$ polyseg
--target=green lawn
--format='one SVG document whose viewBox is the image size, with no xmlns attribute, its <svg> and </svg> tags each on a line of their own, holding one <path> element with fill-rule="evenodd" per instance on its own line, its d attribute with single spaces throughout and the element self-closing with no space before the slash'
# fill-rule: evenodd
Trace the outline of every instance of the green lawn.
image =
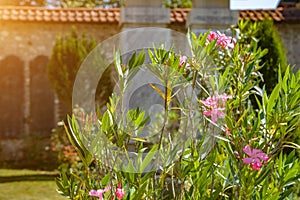
<svg viewBox="0 0 300 200">
<path fill-rule="evenodd" d="M 67 199 L 63 197 L 58 194 L 56 190 L 56 185 L 54 181 L 22 181 L 20 182 L 0 183 L 0 199 L 3 200 L 65 200 Z"/>
<path fill-rule="evenodd" d="M 0 180 L 6 180 L 7 177 L 14 179 L 19 181 L 4 182 L 0 183 L 0 200 L 67 200 L 58 194 L 56 190 L 56 185 L 54 180 L 46 180 L 38 181 L 33 179 L 33 180 L 28 181 L 26 176 L 33 176 L 33 178 L 39 178 L 38 176 L 44 177 L 46 175 L 56 174 L 56 172 L 35 171 L 31 170 L 16 170 L 0 169 Z M 22 176 L 24 176 L 24 181 L 22 181 Z"/>
<path fill-rule="evenodd" d="M 0 169 L 0 176 L 14 176 L 31 175 L 40 175 L 51 174 L 55 174 L 58 172 L 48 171 L 39 171 L 23 169 L 17 169 L 19 170 L 11 169 Z"/>
</svg>

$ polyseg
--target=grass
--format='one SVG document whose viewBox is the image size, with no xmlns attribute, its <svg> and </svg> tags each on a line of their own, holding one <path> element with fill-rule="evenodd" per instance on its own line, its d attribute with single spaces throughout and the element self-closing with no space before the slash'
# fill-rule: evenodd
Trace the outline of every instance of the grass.
<svg viewBox="0 0 300 200">
<path fill-rule="evenodd" d="M 18 170 L 4 169 L 0 169 L 0 178 L 3 178 L 4 181 L 6 178 L 10 178 L 12 180 L 17 180 L 19 181 L 5 182 L 0 183 L 0 199 L 3 200 L 67 200 L 57 193 L 55 181 L 50 179 L 51 180 L 36 181 L 38 180 L 27 181 L 25 177 L 27 176 L 36 177 L 41 177 L 46 175 L 50 175 L 57 174 L 56 172 L 39 171 L 27 170 Z M 21 178 L 24 177 L 24 182 Z"/>
<path fill-rule="evenodd" d="M 33 175 L 41 175 L 50 174 L 54 174 L 57 172 L 49 171 L 39 171 L 23 169 L 18 170 L 10 169 L 0 169 L 0 176 L 4 177 L 9 176 L 16 176 Z"/>
<path fill-rule="evenodd" d="M 65 200 L 67 199 L 63 197 L 57 193 L 56 189 L 56 185 L 54 181 L 22 181 L 20 182 L 0 183 L 0 199 L 3 200 Z"/>
</svg>

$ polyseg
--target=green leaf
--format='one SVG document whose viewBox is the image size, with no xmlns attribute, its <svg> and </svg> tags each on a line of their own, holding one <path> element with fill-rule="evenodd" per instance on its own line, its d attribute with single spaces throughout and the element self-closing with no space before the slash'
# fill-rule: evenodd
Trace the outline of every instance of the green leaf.
<svg viewBox="0 0 300 200">
<path fill-rule="evenodd" d="M 269 98 L 267 105 L 267 113 L 270 114 L 272 113 L 272 110 L 275 105 L 275 101 L 277 100 L 279 96 L 279 92 L 281 88 L 281 84 L 279 83 L 278 83 L 273 90 Z"/>
<path fill-rule="evenodd" d="M 156 154 L 158 149 L 158 145 L 156 143 L 152 148 L 147 154 L 144 159 L 141 165 L 140 170 L 141 174 L 144 171 L 151 161 Z"/>
<path fill-rule="evenodd" d="M 107 132 L 111 126 L 112 124 L 111 119 L 112 121 L 111 117 L 112 118 L 111 114 L 109 110 L 107 110 L 104 114 L 102 118 L 102 127 L 101 127 L 103 132 Z"/>
<path fill-rule="evenodd" d="M 122 77 L 124 76 L 123 71 L 121 65 L 121 57 L 119 49 L 116 53 L 115 58 L 115 66 L 117 70 L 119 76 Z"/>
<path fill-rule="evenodd" d="M 101 179 L 101 183 L 102 187 L 103 187 L 107 186 L 109 181 L 110 181 L 110 174 L 109 173 L 107 174 Z"/>
<path fill-rule="evenodd" d="M 128 63 L 129 67 L 129 68 L 133 67 L 136 60 L 136 52 L 134 52 L 134 53 L 131 57 Z"/>
<path fill-rule="evenodd" d="M 71 134 L 69 131 L 67 127 L 65 125 L 65 128 L 68 138 L 70 142 L 73 146 L 77 152 L 80 158 L 86 167 L 87 167 L 91 164 L 93 160 L 93 156 L 91 154 L 85 147 L 80 138 L 79 134 L 78 125 L 76 121 L 74 114 L 72 118 L 71 119 L 68 115 L 68 123 L 70 128 Z"/>
</svg>

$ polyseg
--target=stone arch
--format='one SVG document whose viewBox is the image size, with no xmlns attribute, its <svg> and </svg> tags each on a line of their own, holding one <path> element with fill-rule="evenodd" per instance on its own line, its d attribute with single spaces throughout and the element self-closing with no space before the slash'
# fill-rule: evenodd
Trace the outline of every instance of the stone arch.
<svg viewBox="0 0 300 200">
<path fill-rule="evenodd" d="M 49 58 L 46 56 L 40 55 L 31 60 L 29 64 L 30 70 L 30 132 L 45 135 L 49 135 L 51 131 L 54 127 L 54 93 L 51 87 L 48 77 L 46 69 Z"/>
<path fill-rule="evenodd" d="M 0 60 L 0 128 L 0 136 L 2 139 L 9 138 L 19 138 L 23 136 L 24 130 L 24 79 L 24 62 L 19 57 L 12 55 L 7 55 L 4 59 Z"/>
</svg>

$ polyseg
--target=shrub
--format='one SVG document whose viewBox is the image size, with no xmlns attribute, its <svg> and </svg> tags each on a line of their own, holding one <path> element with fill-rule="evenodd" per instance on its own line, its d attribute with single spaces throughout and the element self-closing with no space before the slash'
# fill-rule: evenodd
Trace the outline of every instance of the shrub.
<svg viewBox="0 0 300 200">
<path fill-rule="evenodd" d="M 47 70 L 50 81 L 52 85 L 59 100 L 66 105 L 68 109 L 71 110 L 72 102 L 72 95 L 73 87 L 76 75 L 79 68 L 84 59 L 92 49 L 96 46 L 96 42 L 94 38 L 90 38 L 85 34 L 79 35 L 76 29 L 77 28 L 73 28 L 72 33 L 63 37 L 61 36 L 57 36 L 55 44 L 53 48 L 51 58 L 47 66 Z"/>
<path fill-rule="evenodd" d="M 163 2 L 163 6 L 174 9 L 175 8 L 192 8 L 192 0 L 164 0 Z"/>
<path fill-rule="evenodd" d="M 283 199 L 296 197 L 295 192 L 299 191 L 300 162 L 295 149 L 299 149 L 299 145 L 294 142 L 299 133 L 300 111 L 300 97 L 299 88 L 300 72 L 293 74 L 292 70 L 288 67 L 284 74 L 278 74 L 278 82 L 270 94 L 259 87 L 261 62 L 267 51 L 257 47 L 257 43 L 251 39 L 249 43 L 233 42 L 231 37 L 213 32 L 208 32 L 197 37 L 194 33 L 188 35 L 192 56 L 188 57 L 160 47 L 149 50 L 131 58 L 128 64 L 122 62 L 120 52 L 115 53 L 115 67 L 122 90 L 111 97 L 104 114 L 87 113 L 68 117 L 68 136 L 82 162 L 82 168 L 74 172 L 74 169 L 65 170 L 57 181 L 58 191 L 71 199 L 89 199 L 93 196 L 108 199 L 255 199 Z M 133 76 L 141 70 L 140 65 L 145 62 L 146 53 L 150 61 L 146 67 L 163 83 L 160 88 L 153 84 L 149 84 L 163 99 L 165 112 L 160 112 L 150 126 L 151 142 L 158 138 L 157 142 L 149 146 L 147 139 L 138 135 L 145 127 L 147 120 L 144 109 L 129 110 L 120 117 L 118 108 Z M 169 115 L 173 110 L 182 112 L 179 118 L 182 128 L 168 129 L 173 116 Z M 176 102 L 173 97 L 186 91 L 182 104 Z M 158 166 L 157 170 L 145 171 L 152 159 Z M 282 153 L 285 146 L 294 149 L 288 154 Z M 188 135 L 182 144 L 178 145 L 178 138 Z M 250 97 L 254 97 L 257 102 L 257 108 L 253 107 Z M 134 155 L 129 148 L 129 144 L 134 144 Z M 137 156 L 137 160 L 131 161 L 133 155 Z M 106 148 L 110 144 L 114 148 Z M 165 161 L 159 164 L 158 160 Z"/>
<path fill-rule="evenodd" d="M 260 85 L 261 87 L 265 84 L 267 92 L 270 94 L 272 90 L 278 82 L 278 76 L 279 68 L 282 73 L 284 73 L 286 68 L 287 58 L 286 59 L 285 49 L 280 37 L 279 38 L 275 25 L 274 27 L 274 22 L 266 17 L 266 19 L 258 22 L 244 21 L 239 22 L 238 28 L 240 29 L 240 36 L 243 38 L 244 42 L 249 42 L 250 39 L 256 38 L 258 42 L 257 45 L 262 49 L 267 49 L 268 53 L 263 57 L 261 58 L 260 62 L 264 66 L 259 70 L 263 76 L 263 81 Z"/>
<path fill-rule="evenodd" d="M 73 27 L 72 31 L 69 35 L 57 37 L 52 52 L 51 58 L 47 66 L 47 72 L 52 86 L 58 98 L 66 108 L 68 113 L 62 113 L 64 118 L 71 113 L 72 105 L 72 94 L 74 82 L 78 71 L 82 63 L 87 56 L 96 46 L 96 42 L 95 38 L 87 36 L 85 33 L 79 35 L 75 27 Z M 52 149 L 57 152 L 58 160 L 61 165 L 64 162 L 70 164 L 78 157 L 73 148 L 68 141 L 64 129 L 57 127 L 52 134 Z M 110 78 L 110 69 L 106 70 L 101 78 L 101 83 L 105 82 L 106 84 L 98 85 L 96 98 L 98 102 L 98 106 L 103 107 L 107 102 L 112 89 L 112 82 Z"/>
</svg>

